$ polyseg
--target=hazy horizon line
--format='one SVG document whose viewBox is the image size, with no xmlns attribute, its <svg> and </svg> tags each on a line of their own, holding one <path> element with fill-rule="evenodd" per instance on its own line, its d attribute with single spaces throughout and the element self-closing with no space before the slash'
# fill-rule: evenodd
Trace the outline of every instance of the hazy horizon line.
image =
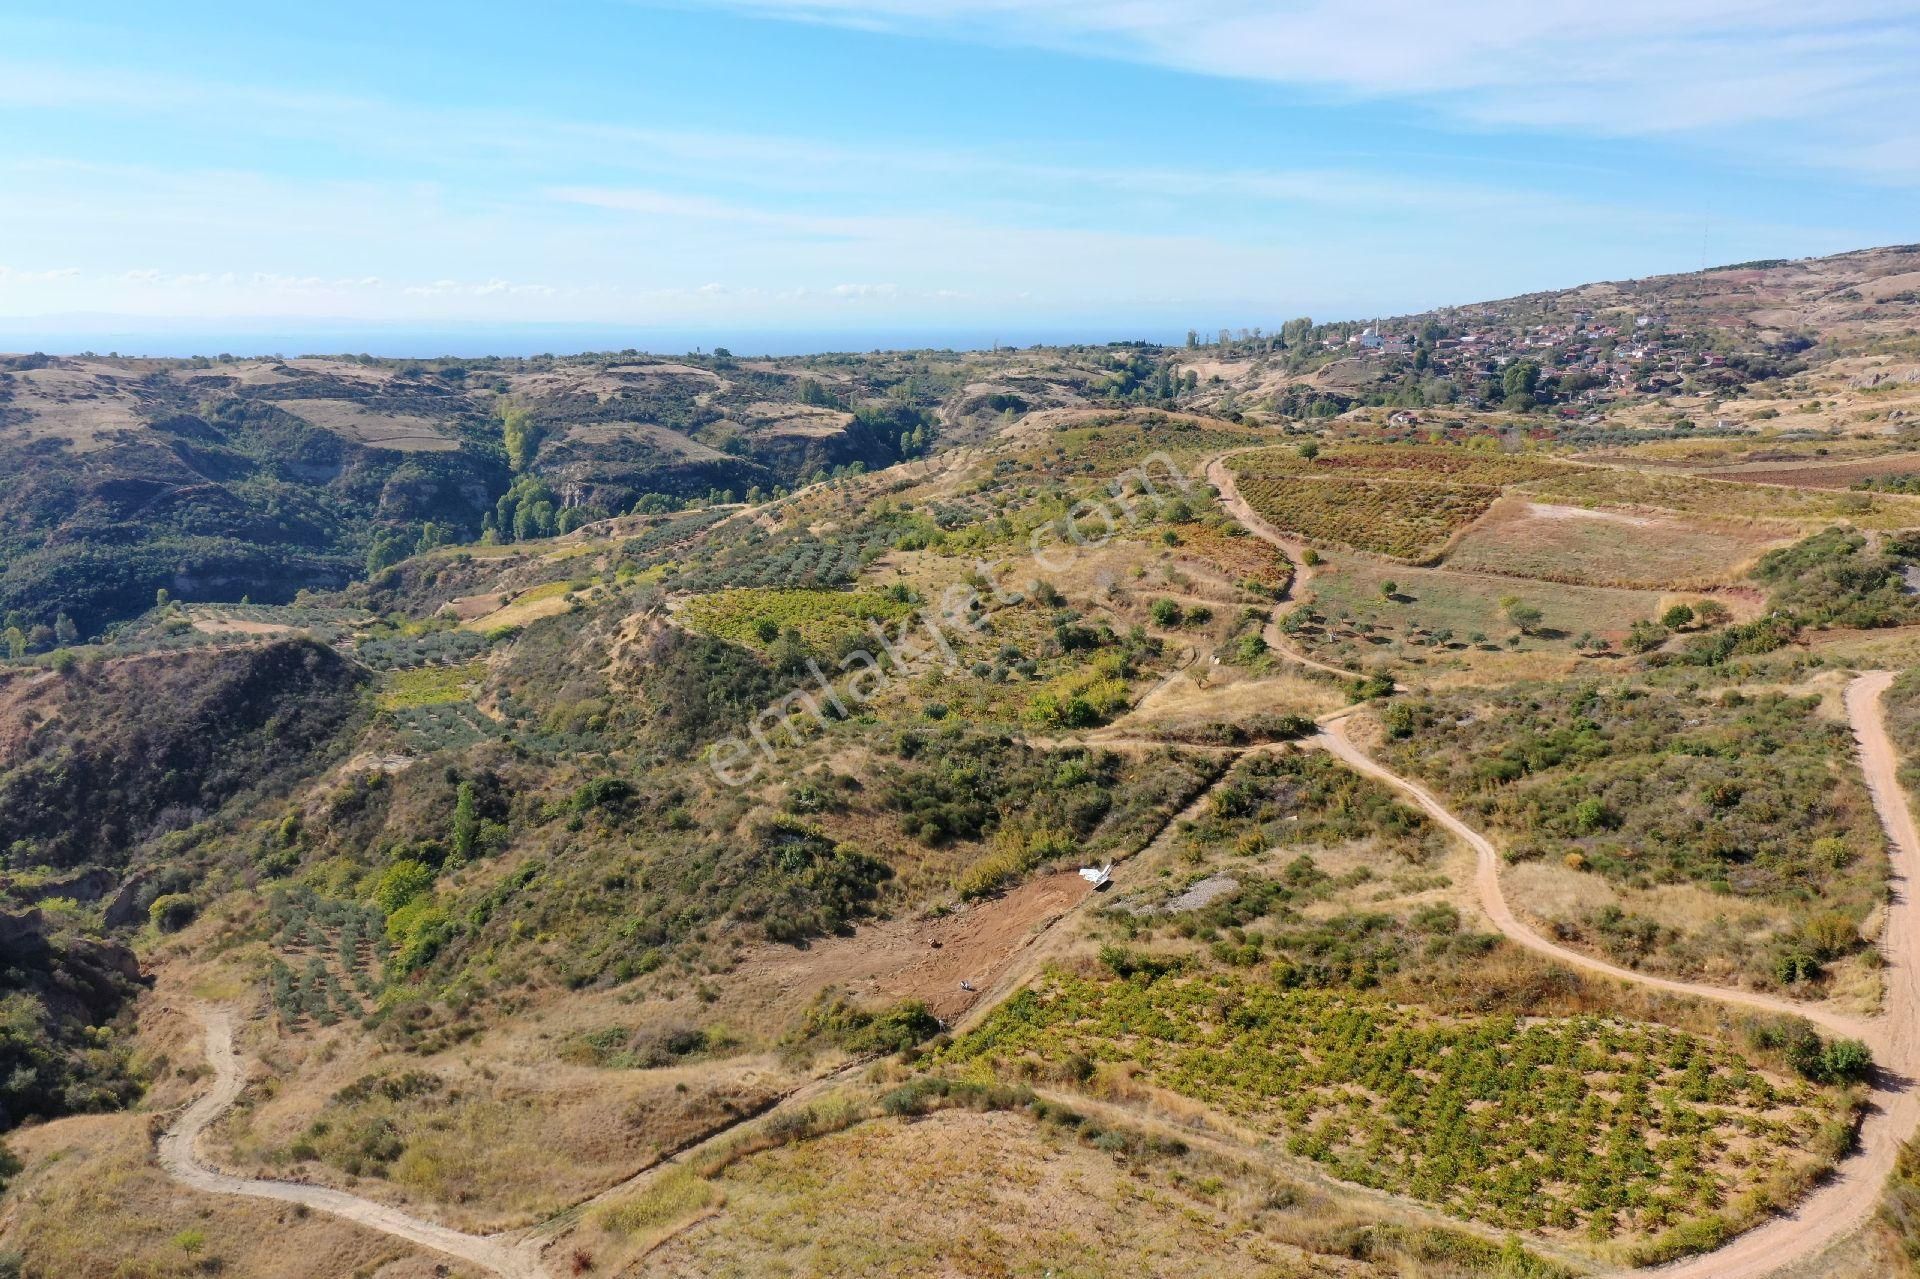
<svg viewBox="0 0 1920 1279">
<path fill-rule="evenodd" d="M 505 325 L 487 322 L 411 324 L 369 322 L 262 324 L 246 327 L 168 325 L 165 321 L 120 325 L 40 324 L 0 319 L 0 346 L 10 354 L 178 359 L 227 355 L 258 357 L 370 355 L 382 359 L 507 358 L 629 350 L 648 355 L 682 355 L 724 348 L 738 357 L 777 357 L 923 350 L 986 351 L 1004 348 L 1104 345 L 1120 341 L 1183 345 L 1190 325 L 1110 323 L 1010 325 L 998 328 L 981 325 L 750 326 L 720 327 L 534 321 Z M 1219 328 L 1194 330 L 1210 341 Z"/>
</svg>

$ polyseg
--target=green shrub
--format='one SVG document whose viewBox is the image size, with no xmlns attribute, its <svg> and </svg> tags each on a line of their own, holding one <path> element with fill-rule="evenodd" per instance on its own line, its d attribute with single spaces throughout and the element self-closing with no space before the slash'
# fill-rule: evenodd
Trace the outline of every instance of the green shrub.
<svg viewBox="0 0 1920 1279">
<path fill-rule="evenodd" d="M 418 860 L 403 858 L 391 863 L 380 876 L 373 889 L 372 896 L 375 904 L 390 916 L 431 888 L 434 878 L 434 870 Z"/>
<path fill-rule="evenodd" d="M 191 895 L 182 893 L 170 893 L 156 898 L 149 907 L 149 920 L 158 931 L 165 933 L 177 932 L 192 922 L 198 913 L 198 904 Z"/>
<path fill-rule="evenodd" d="M 817 998 L 807 1010 L 794 1039 L 800 1041 L 819 1038 L 858 1056 L 897 1053 L 918 1045 L 940 1033 L 940 1023 L 920 1000 L 910 1000 L 876 1010 L 855 1005 L 830 991 Z"/>
</svg>

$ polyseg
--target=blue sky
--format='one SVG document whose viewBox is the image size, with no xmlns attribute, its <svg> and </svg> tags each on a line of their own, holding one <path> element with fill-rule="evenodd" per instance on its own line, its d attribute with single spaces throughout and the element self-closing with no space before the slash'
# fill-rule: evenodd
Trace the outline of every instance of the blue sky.
<svg viewBox="0 0 1920 1279">
<path fill-rule="evenodd" d="M 211 334 L 273 324 L 381 332 L 579 325 L 687 332 L 1082 332 L 1091 337 L 1271 323 L 1297 313 L 1342 319 L 1700 265 L 1920 240 L 1920 7 L 1909 3 L 1402 3 L 1085 0 L 743 0 L 739 3 L 333 4 L 323 7 L 103 2 L 80 6 L 14 2 L 0 12 L 0 334 L 168 326 Z"/>
</svg>

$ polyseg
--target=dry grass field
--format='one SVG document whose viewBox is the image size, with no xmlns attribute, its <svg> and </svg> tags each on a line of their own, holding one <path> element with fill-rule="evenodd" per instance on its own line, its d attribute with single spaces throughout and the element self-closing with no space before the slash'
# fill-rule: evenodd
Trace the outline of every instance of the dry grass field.
<svg viewBox="0 0 1920 1279">
<path fill-rule="evenodd" d="M 152 1139 L 160 1118 L 153 1113 L 71 1117 L 9 1135 L 9 1144 L 25 1167 L 10 1187 L 1 1221 L 29 1276 L 128 1279 L 190 1279 L 205 1275 L 271 1276 L 275 1279 L 488 1279 L 481 1270 L 322 1214 L 302 1212 L 292 1205 L 183 1191 L 152 1162 Z"/>
<path fill-rule="evenodd" d="M 347 439 L 376 448 L 404 452 L 451 452 L 459 447 L 457 439 L 442 425 L 422 416 L 373 410 L 352 400 L 325 398 L 293 398 L 277 401 L 280 407 L 315 426 Z"/>
<path fill-rule="evenodd" d="M 1444 560 L 1447 568 L 1568 583 L 1673 591 L 1731 586 L 1760 554 L 1790 539 L 1772 531 L 1746 524 L 1691 521 L 1576 506 L 1553 505 L 1511 496 L 1501 501 L 1457 541 Z"/>
<path fill-rule="evenodd" d="M 1744 434 L 1703 436 L 1689 439 L 1658 439 L 1611 448 L 1584 455 L 1588 460 L 1625 463 L 1638 466 L 1654 465 L 1689 470 L 1707 470 L 1788 462 L 1811 465 L 1863 462 L 1910 450 L 1907 444 L 1879 435 L 1806 434 L 1767 430 Z"/>
<path fill-rule="evenodd" d="M 76 452 L 91 452 L 108 446 L 123 432 L 135 431 L 142 423 L 134 397 L 119 391 L 103 391 L 98 375 L 103 367 L 75 361 L 68 366 L 27 370 L 14 374 L 15 384 L 8 400 L 9 424 L 0 431 L 30 440 L 63 440 Z"/>
<path fill-rule="evenodd" d="M 936 1274 L 1087 1279 L 1114 1273 L 1115 1258 L 1125 1258 L 1126 1273 L 1153 1276 L 1421 1275 L 1426 1279 L 1466 1279 L 1497 1258 L 1497 1245 L 1449 1232 L 1378 1201 L 1318 1187 L 1310 1173 L 1274 1171 L 1211 1153 L 1212 1143 L 1182 1141 L 1166 1124 L 1133 1119 L 1087 1099 L 1069 1098 L 1060 1112 L 1101 1116 L 1104 1132 L 1088 1122 L 1038 1124 L 1024 1115 L 951 1110 L 916 1119 L 881 1119 L 808 1143 L 750 1156 L 694 1191 L 659 1197 L 660 1211 L 646 1214 L 655 1245 L 627 1274 L 713 1277 Z M 642 1239 L 600 1236 L 598 1253 L 617 1257 Z"/>
<path fill-rule="evenodd" d="M 1617 641 L 1637 619 L 1656 616 L 1671 596 L 1665 592 L 1538 581 L 1451 569 L 1389 566 L 1352 556 L 1334 555 L 1314 573 L 1311 612 L 1326 621 L 1298 630 L 1297 637 L 1319 658 L 1336 662 L 1386 656 L 1425 663 L 1472 662 L 1498 651 L 1572 653 L 1571 641 L 1584 635 Z M 1506 600 L 1520 600 L 1540 610 L 1541 622 L 1524 634 L 1508 619 Z"/>
<path fill-rule="evenodd" d="M 1895 452 L 1861 460 L 1830 461 L 1811 459 L 1795 464 L 1778 460 L 1766 460 L 1728 467 L 1703 470 L 1701 474 L 1753 483 L 1813 489 L 1848 489 L 1863 481 L 1920 474 L 1920 452 Z"/>
<path fill-rule="evenodd" d="M 639 1274 L 692 1276 L 818 1274 L 877 1276 L 943 1271 L 980 1275 L 1094 1275 L 1116 1255 L 1127 1255 L 1130 1274 L 1230 1276 L 1299 1260 L 1299 1252 L 1248 1232 L 1229 1232 L 1229 1217 L 1195 1193 L 1169 1192 L 1071 1139 L 1039 1133 L 1027 1119 L 1012 1116 L 953 1111 L 910 1124 L 883 1120 L 814 1143 L 757 1156 L 728 1171 L 718 1182 L 726 1206 L 645 1260 Z"/>
<path fill-rule="evenodd" d="M 1720 521 L 1743 520 L 1795 524 L 1807 528 L 1844 521 L 1865 529 L 1899 529 L 1920 526 L 1920 498 L 1897 495 L 1798 489 L 1620 468 L 1587 468 L 1523 485 L 1526 495 L 1552 503 L 1684 514 Z"/>
<path fill-rule="evenodd" d="M 549 1059 L 528 1061 L 345 1055 L 323 1062 L 292 1047 L 275 1054 L 275 1071 L 302 1080 L 299 1088 L 256 1086 L 209 1141 L 224 1166 L 271 1178 L 293 1176 L 442 1217 L 458 1227 L 483 1233 L 537 1222 L 657 1161 L 664 1154 L 764 1107 L 789 1081 L 762 1059 L 698 1056 L 689 1064 L 667 1067 L 597 1066 L 565 1060 L 622 1054 L 648 1036 L 614 1025 L 548 1046 Z M 663 1026 L 656 1034 L 664 1045 L 675 1031 Z"/>
<path fill-rule="evenodd" d="M 521 627 L 543 618 L 564 613 L 571 605 L 570 598 L 576 589 L 584 590 L 586 586 L 563 580 L 545 584 L 508 596 L 478 596 L 466 601 L 455 601 L 456 611 L 462 615 L 462 627 L 482 633 L 504 627 Z"/>
</svg>

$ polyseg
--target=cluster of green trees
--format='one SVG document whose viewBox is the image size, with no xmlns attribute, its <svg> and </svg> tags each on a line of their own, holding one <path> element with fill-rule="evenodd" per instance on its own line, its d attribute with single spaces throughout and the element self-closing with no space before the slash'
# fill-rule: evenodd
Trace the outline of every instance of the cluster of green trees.
<svg viewBox="0 0 1920 1279">
<path fill-rule="evenodd" d="M 1160 596 L 1149 603 L 1149 614 L 1156 625 L 1169 629 L 1187 626 L 1203 626 L 1209 624 L 1213 617 L 1212 610 L 1204 605 L 1181 606 L 1177 601 Z"/>
<path fill-rule="evenodd" d="M 884 405 L 863 407 L 857 410 L 848 432 L 850 444 L 857 456 L 851 460 L 867 468 L 922 456 L 932 444 L 937 424 L 937 417 L 929 411 L 907 404 L 894 403 Z"/>
<path fill-rule="evenodd" d="M 79 631 L 73 620 L 64 612 L 57 613 L 52 626 L 32 622 L 17 609 L 8 613 L 0 627 L 0 655 L 12 660 L 19 660 L 31 654 L 71 645 L 79 640 Z"/>
<path fill-rule="evenodd" d="M 1191 393 L 1198 388 L 1198 374 L 1192 369 L 1178 370 L 1171 359 L 1163 359 L 1144 351 L 1131 351 L 1113 354 L 1104 373 L 1092 383 L 1091 391 L 1112 403 L 1134 403 L 1170 405 L 1183 393 Z"/>
<path fill-rule="evenodd" d="M 532 466 L 543 432 L 531 409 L 524 405 L 504 400 L 498 406 L 503 446 L 510 469 L 516 474 L 524 474 Z"/>
<path fill-rule="evenodd" d="M 441 547 L 455 544 L 460 540 L 457 529 L 429 520 L 420 525 L 417 533 L 404 528 L 381 527 L 375 529 L 369 539 L 365 560 L 365 575 L 370 579 L 412 555 L 421 555 Z M 490 513 L 485 518 L 490 520 L 494 517 Z"/>
<path fill-rule="evenodd" d="M 1675 633 L 1700 633 L 1726 625 L 1732 619 L 1731 611 L 1718 600 L 1707 598 L 1690 602 L 1678 602 L 1668 607 L 1657 619 L 1647 618 L 1635 620 L 1631 625 L 1623 646 L 1628 653 L 1641 654 L 1652 652 L 1664 646 Z M 1685 656 L 1697 664 L 1710 665 L 1724 659 L 1740 641 L 1725 645 L 1720 639 L 1699 636 L 1686 647 Z"/>
<path fill-rule="evenodd" d="M 607 518 L 609 513 L 599 508 L 585 505 L 564 505 L 549 483 L 540 477 L 522 473 L 518 476 L 483 518 L 481 541 L 487 545 L 519 542 L 565 534 L 593 521 Z"/>
</svg>

